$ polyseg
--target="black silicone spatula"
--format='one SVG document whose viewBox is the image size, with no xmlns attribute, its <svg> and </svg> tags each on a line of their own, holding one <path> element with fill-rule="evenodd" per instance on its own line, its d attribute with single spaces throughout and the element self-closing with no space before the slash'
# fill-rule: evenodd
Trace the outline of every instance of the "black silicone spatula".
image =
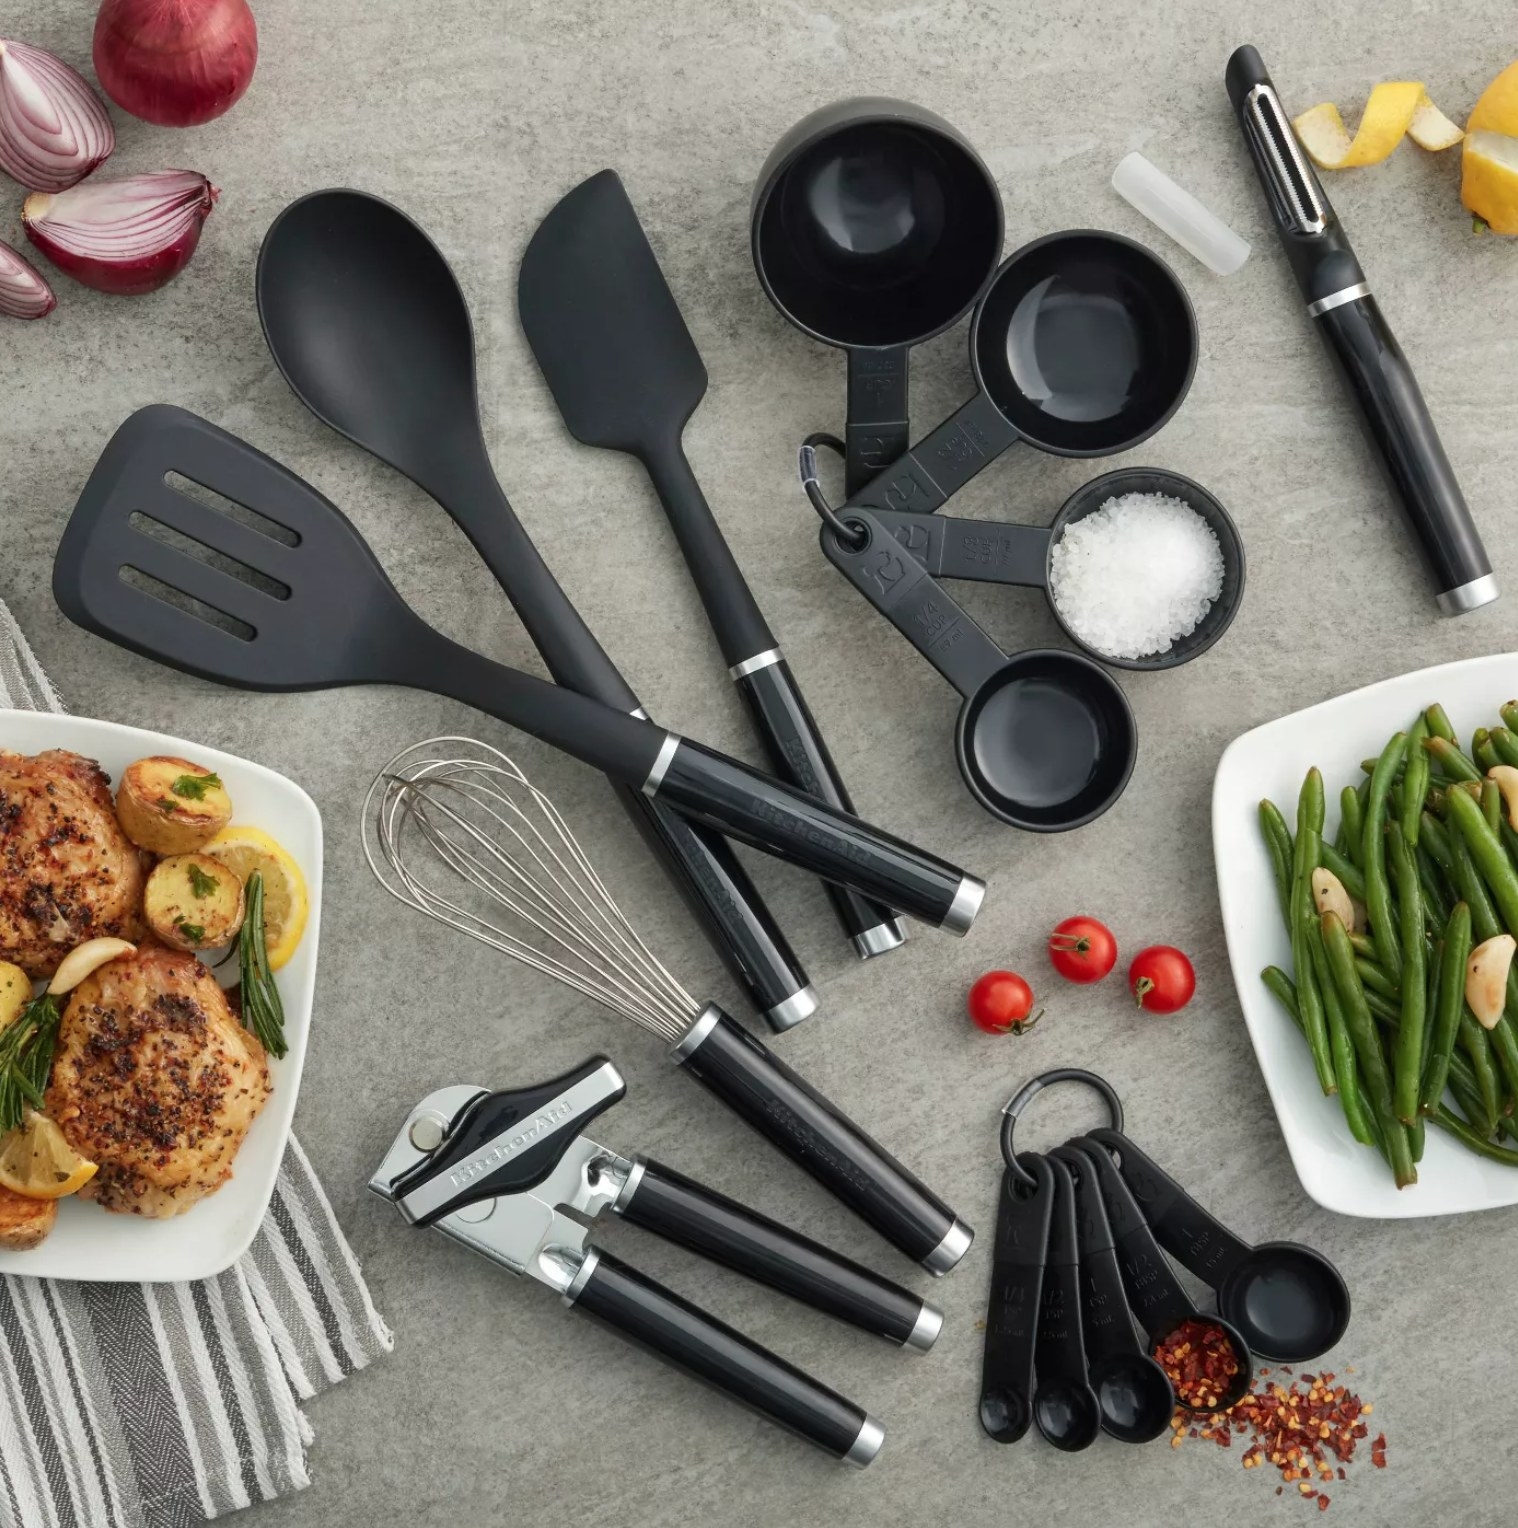
<svg viewBox="0 0 1518 1528">
<path fill-rule="evenodd" d="M 311 691 L 358 684 L 397 684 L 448 696 L 519 728 L 705 825 L 963 934 L 973 921 L 985 888 L 975 878 L 751 768 L 612 707 L 484 657 L 440 634 L 405 604 L 364 539 L 340 511 L 302 479 L 246 443 L 185 410 L 159 404 L 136 412 L 112 437 L 79 498 L 55 557 L 53 590 L 63 612 L 83 627 L 181 671 L 256 691 Z M 216 507 L 171 485 L 175 473 L 223 498 L 228 507 Z"/>
<path fill-rule="evenodd" d="M 833 806 L 851 812 L 853 807 L 807 705 L 707 503 L 683 450 L 683 429 L 707 390 L 707 372 L 618 174 L 605 169 L 574 188 L 550 211 L 528 245 L 519 273 L 518 304 L 524 330 L 570 432 L 584 444 L 625 451 L 643 462 L 667 513 L 726 661 L 779 774 Z M 903 936 L 889 909 L 830 885 L 834 907 L 862 958 L 895 948 Z"/>
</svg>

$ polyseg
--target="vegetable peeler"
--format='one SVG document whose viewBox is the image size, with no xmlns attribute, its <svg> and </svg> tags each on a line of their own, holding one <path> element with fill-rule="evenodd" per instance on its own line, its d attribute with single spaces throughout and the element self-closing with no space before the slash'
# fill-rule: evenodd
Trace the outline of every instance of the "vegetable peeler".
<svg viewBox="0 0 1518 1528">
<path fill-rule="evenodd" d="M 559 1292 L 564 1301 L 851 1465 L 868 1464 L 883 1443 L 884 1429 L 859 1407 L 591 1243 L 586 1223 L 608 1210 L 836 1317 L 922 1352 L 932 1345 L 942 1325 L 941 1314 L 915 1295 L 714 1191 L 641 1156 L 624 1156 L 581 1133 L 585 1125 L 625 1096 L 626 1082 L 608 1059 L 597 1055 L 566 1074 L 536 1086 L 493 1092 L 476 1085 L 449 1086 L 431 1093 L 414 1107 L 368 1185 L 416 1228 L 431 1227 L 519 1276 L 525 1275 Z"/>
</svg>

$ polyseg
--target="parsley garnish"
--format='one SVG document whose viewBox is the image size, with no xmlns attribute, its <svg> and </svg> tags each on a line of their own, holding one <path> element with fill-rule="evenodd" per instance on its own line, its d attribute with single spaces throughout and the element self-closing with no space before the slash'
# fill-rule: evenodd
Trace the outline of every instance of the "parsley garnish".
<svg viewBox="0 0 1518 1528">
<path fill-rule="evenodd" d="M 196 898 L 203 899 L 211 895 L 219 885 L 217 878 L 205 872 L 193 860 L 186 867 L 191 890 Z"/>
<path fill-rule="evenodd" d="M 180 776 L 173 782 L 170 788 L 173 794 L 188 800 L 203 801 L 210 790 L 220 788 L 222 784 L 217 774 L 193 775 L 187 773 Z"/>
<path fill-rule="evenodd" d="M 174 925 L 185 939 L 194 944 L 200 944 L 204 942 L 205 936 L 204 926 L 188 922 L 183 916 L 175 917 Z"/>
<path fill-rule="evenodd" d="M 179 810 L 177 803 L 168 797 L 160 797 L 156 804 L 161 813 L 166 816 L 170 816 Z"/>
</svg>

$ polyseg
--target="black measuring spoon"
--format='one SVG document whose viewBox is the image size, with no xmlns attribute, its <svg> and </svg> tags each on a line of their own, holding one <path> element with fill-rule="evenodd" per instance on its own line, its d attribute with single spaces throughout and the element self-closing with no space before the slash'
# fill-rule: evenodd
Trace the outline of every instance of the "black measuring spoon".
<svg viewBox="0 0 1518 1528">
<path fill-rule="evenodd" d="M 877 96 L 842 100 L 810 113 L 785 134 L 769 155 L 756 182 L 751 215 L 751 252 L 760 284 L 782 316 L 806 334 L 847 352 L 846 490 L 851 494 L 903 454 L 910 444 L 907 398 L 909 349 L 945 331 L 969 311 L 993 275 L 1003 248 L 1003 213 L 997 183 L 966 139 L 941 117 L 915 104 Z"/>
<path fill-rule="evenodd" d="M 979 1418 L 984 1431 L 996 1442 L 1013 1443 L 1025 1436 L 1033 1416 L 1035 1349 L 1042 1307 L 1044 1273 L 1054 1202 L 1054 1176 L 1048 1161 L 1042 1155 L 1027 1152 L 1016 1158 L 1028 1181 L 1019 1180 L 1004 1168 L 999 1188 L 991 1283 L 986 1316 Z"/>
<path fill-rule="evenodd" d="M 1034 832 L 1064 831 L 1087 824 L 1113 804 L 1128 783 L 1137 754 L 1136 724 L 1123 690 L 1097 662 L 1079 654 L 1049 649 L 1006 654 L 867 510 L 845 510 L 841 524 L 853 540 L 846 542 L 825 523 L 820 534 L 823 553 L 964 698 L 956 724 L 955 749 L 961 776 L 979 803 L 1000 820 Z"/>
<path fill-rule="evenodd" d="M 1083 1332 L 1081 1279 L 1074 1184 L 1068 1166 L 1056 1156 L 1047 1161 L 1053 1180 L 1053 1205 L 1047 1247 L 1035 1353 L 1036 1388 L 1033 1405 L 1034 1418 L 1041 1436 L 1064 1452 L 1078 1452 L 1092 1445 L 1101 1430 L 1102 1416 L 1096 1392 L 1090 1383 Z"/>
<path fill-rule="evenodd" d="M 1089 1132 L 1088 1138 L 1117 1155 L 1116 1168 L 1136 1200 L 1156 1239 L 1181 1265 L 1216 1291 L 1220 1312 L 1239 1329 L 1253 1352 L 1283 1363 L 1300 1363 L 1316 1358 L 1339 1342 L 1347 1327 L 1352 1309 L 1348 1289 L 1336 1267 L 1318 1251 L 1295 1242 L 1267 1242 L 1252 1247 L 1223 1226 L 1121 1131 L 1103 1128 Z"/>
<path fill-rule="evenodd" d="M 1209 1403 L 1195 1406 L 1177 1390 L 1176 1403 L 1186 1409 L 1208 1412 L 1225 1410 L 1241 1399 L 1251 1385 L 1253 1360 L 1244 1337 L 1223 1317 L 1201 1315 L 1177 1280 L 1133 1196 L 1104 1146 L 1087 1135 L 1071 1143 L 1079 1147 L 1091 1140 L 1088 1159 L 1093 1165 L 1110 1224 L 1129 1306 L 1152 1346 L 1158 1345 L 1189 1321 L 1202 1320 L 1221 1329 L 1232 1351 L 1236 1369 L 1227 1386 Z"/>
<path fill-rule="evenodd" d="M 1088 1154 L 1071 1143 L 1057 1149 L 1052 1156 L 1067 1167 L 1074 1184 L 1081 1277 L 1082 1317 L 1089 1381 L 1097 1396 L 1103 1430 L 1119 1441 L 1136 1444 L 1151 1441 L 1168 1431 L 1175 1408 L 1175 1393 L 1163 1369 L 1137 1339 L 1110 1226 Z"/>
</svg>

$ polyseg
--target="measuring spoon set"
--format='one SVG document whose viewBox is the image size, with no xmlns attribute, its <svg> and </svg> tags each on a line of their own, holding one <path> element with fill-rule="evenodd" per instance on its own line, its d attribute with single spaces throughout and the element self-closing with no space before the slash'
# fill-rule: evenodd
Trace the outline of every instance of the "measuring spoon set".
<svg viewBox="0 0 1518 1528">
<path fill-rule="evenodd" d="M 802 480 L 823 521 L 823 554 L 965 697 L 955 741 L 961 776 L 980 804 L 1006 823 L 1040 832 L 1077 828 L 1108 808 L 1126 785 L 1136 757 L 1137 734 L 1122 690 L 1099 663 L 1135 669 L 1171 668 L 1205 652 L 1230 624 L 1243 593 L 1244 551 L 1237 530 L 1220 501 L 1186 477 L 1152 469 L 1108 474 L 1071 497 L 1049 528 L 933 517 L 959 489 L 1015 443 L 1069 457 L 1099 457 L 1132 449 L 1162 427 L 1184 400 L 1195 370 L 1199 345 L 1192 303 L 1168 266 L 1142 245 L 1114 233 L 1082 229 L 1045 235 L 1000 261 L 1001 211 L 995 181 L 961 135 L 935 115 L 908 103 L 872 98 L 839 103 L 807 117 L 779 142 L 760 175 L 752 212 L 752 251 L 761 286 L 789 322 L 849 356 L 846 440 L 814 435 L 802 450 Z M 1061 630 L 1092 662 L 1042 650 L 1011 655 L 999 650 L 943 588 L 941 578 L 1048 588 L 1051 550 L 1071 523 L 1127 493 L 1172 495 L 1191 506 L 1217 536 L 1224 563 L 1224 587 L 1198 628 L 1162 652 L 1135 659 L 1112 659 L 1079 639 L 1054 607 Z M 916 444 L 908 446 L 906 360 L 909 347 L 942 332 L 972 310 L 968 352 L 975 396 Z M 833 510 L 822 492 L 815 455 L 821 443 L 844 454 L 848 502 Z M 906 561 L 919 562 L 928 576 L 904 586 Z"/>
<path fill-rule="evenodd" d="M 1089 1447 L 1102 1432 L 1129 1444 L 1150 1441 L 1166 1433 L 1176 1412 L 1194 1409 L 1179 1398 L 1154 1354 L 1158 1346 L 1199 1313 L 1165 1255 L 1215 1291 L 1218 1312 L 1200 1318 L 1221 1330 L 1237 1366 L 1227 1389 L 1206 1412 L 1227 1410 L 1249 1390 L 1256 1356 L 1288 1364 L 1310 1361 L 1338 1343 L 1349 1323 L 1350 1297 L 1341 1275 L 1323 1255 L 1299 1243 L 1271 1242 L 1251 1247 L 1229 1231 L 1124 1134 L 1121 1101 L 1106 1080 L 1082 1069 L 1060 1068 L 1030 1079 L 1004 1110 L 1001 1140 L 1004 1167 L 999 1192 L 979 1410 L 982 1428 L 996 1442 L 1015 1443 L 1033 1426 L 1054 1446 L 1069 1453 Z M 1016 1151 L 1012 1137 L 1017 1119 L 1044 1086 L 1074 1080 L 1094 1088 L 1108 1104 L 1110 1123 L 1045 1154 Z"/>
</svg>

